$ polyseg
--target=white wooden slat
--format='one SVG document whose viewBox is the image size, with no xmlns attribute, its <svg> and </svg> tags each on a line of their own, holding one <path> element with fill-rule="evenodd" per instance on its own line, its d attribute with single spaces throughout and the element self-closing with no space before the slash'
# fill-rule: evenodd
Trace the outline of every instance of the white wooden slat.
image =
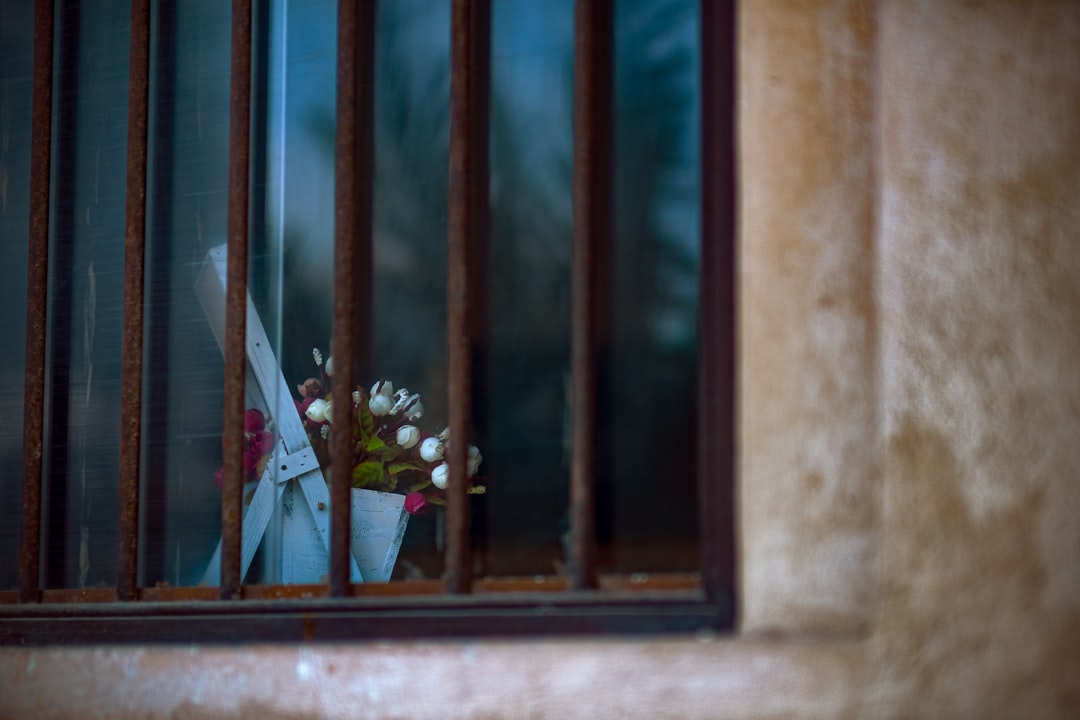
<svg viewBox="0 0 1080 720">
<path fill-rule="evenodd" d="M 242 540 L 242 558 L 241 577 L 246 576 L 261 541 L 272 517 L 275 504 L 281 499 L 283 485 L 292 478 L 307 474 L 321 478 L 318 461 L 312 448 L 308 447 L 290 455 L 284 455 L 284 447 L 280 440 L 272 458 L 259 481 L 251 500 L 244 510 Z M 204 574 L 202 585 L 214 585 L 220 580 L 220 560 L 221 544 L 220 540 Z M 275 477 L 278 484 L 278 492 L 274 494 L 273 489 Z"/>
<path fill-rule="evenodd" d="M 275 465 L 269 466 L 245 512 L 242 537 L 242 577 L 246 573 L 271 519 L 275 503 L 281 501 L 281 490 L 272 493 L 272 478 L 265 490 L 263 480 L 281 471 L 279 457 L 301 459 L 300 451 L 311 446 L 299 415 L 295 412 L 293 395 L 281 372 L 261 320 L 249 296 L 247 300 L 247 324 L 246 351 L 248 362 L 248 380 L 244 394 L 251 407 L 256 407 L 272 417 L 273 429 L 279 438 L 274 459 Z M 196 291 L 219 348 L 223 348 L 225 325 L 225 307 L 227 248 L 223 245 L 211 249 L 197 283 Z M 320 544 L 324 567 L 327 563 L 329 542 L 329 494 L 324 478 L 312 453 L 306 462 L 312 466 L 310 471 L 295 475 L 287 470 L 288 478 L 278 475 L 278 482 L 295 476 L 302 491 L 299 495 L 307 505 L 307 521 L 314 524 L 314 533 Z M 220 573 L 220 541 L 204 575 L 204 583 L 215 583 Z M 355 582 L 364 581 L 355 561 L 351 558 L 351 574 Z M 296 577 L 295 582 L 316 582 L 324 571 L 317 576 Z"/>
</svg>

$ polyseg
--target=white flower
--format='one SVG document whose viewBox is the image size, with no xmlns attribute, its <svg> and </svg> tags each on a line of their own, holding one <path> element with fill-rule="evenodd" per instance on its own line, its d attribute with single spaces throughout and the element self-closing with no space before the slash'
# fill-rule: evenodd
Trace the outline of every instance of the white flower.
<svg viewBox="0 0 1080 720">
<path fill-rule="evenodd" d="M 371 387 L 369 407 L 373 415 L 380 416 L 384 416 L 390 413 L 394 405 L 394 391 L 392 382 L 383 380 L 379 380 Z"/>
<path fill-rule="evenodd" d="M 308 418 L 315 422 L 322 422 L 326 420 L 326 413 L 329 403 L 321 398 L 317 398 L 311 402 L 305 413 Z"/>
<path fill-rule="evenodd" d="M 407 389 L 401 389 L 395 394 L 396 400 L 390 414 L 397 414 L 407 409 L 410 411 L 406 418 L 413 419 L 412 410 L 419 401 L 421 395 L 417 394 L 410 394 Z"/>
<path fill-rule="evenodd" d="M 332 357 L 327 357 L 325 364 L 325 371 L 328 376 L 333 376 L 333 361 Z"/>
<path fill-rule="evenodd" d="M 419 442 L 420 432 L 416 426 L 409 425 L 405 425 L 398 429 L 396 438 L 397 444 L 404 449 L 408 449 L 413 447 Z"/>
<path fill-rule="evenodd" d="M 450 431 L 448 427 L 437 433 L 435 437 L 444 442 L 448 440 Z"/>
<path fill-rule="evenodd" d="M 469 449 L 467 464 L 467 473 L 468 477 L 473 477 L 477 472 L 480 464 L 483 458 L 476 446 L 470 446 Z"/>
<path fill-rule="evenodd" d="M 352 393 L 352 399 L 354 405 L 359 405 L 361 398 L 360 391 L 355 389 Z"/>
<path fill-rule="evenodd" d="M 447 487 L 449 479 L 449 465 L 444 462 L 432 470 L 431 477 L 432 483 L 436 488 L 443 489 Z"/>
<path fill-rule="evenodd" d="M 332 424 L 333 408 L 333 404 L 332 400 L 328 401 L 325 401 L 325 406 L 323 409 L 323 418 L 327 424 Z"/>
<path fill-rule="evenodd" d="M 406 418 L 409 420 L 415 420 L 422 417 L 424 409 L 422 403 L 418 400 L 419 396 L 416 394 L 417 401 L 409 407 L 406 413 Z"/>
<path fill-rule="evenodd" d="M 420 448 L 420 454 L 421 458 L 428 462 L 435 462 L 443 459 L 444 455 L 444 444 L 436 437 L 429 437 L 422 442 Z"/>
<path fill-rule="evenodd" d="M 373 395 L 369 401 L 369 408 L 373 415 L 378 416 L 384 416 L 390 413 L 392 407 L 392 403 L 391 399 L 384 395 Z"/>
<path fill-rule="evenodd" d="M 328 439 L 330 431 L 330 425 L 328 424 L 322 426 L 320 430 L 320 434 L 323 440 Z"/>
<path fill-rule="evenodd" d="M 317 348 L 313 348 L 313 357 L 314 361 L 317 366 L 321 366 L 323 363 L 323 357 L 320 350 L 316 347 Z"/>
</svg>

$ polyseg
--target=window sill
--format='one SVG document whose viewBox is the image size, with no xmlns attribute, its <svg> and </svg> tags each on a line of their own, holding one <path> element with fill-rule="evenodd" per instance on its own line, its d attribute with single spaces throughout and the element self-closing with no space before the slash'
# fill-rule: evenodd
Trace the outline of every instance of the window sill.
<svg viewBox="0 0 1080 720">
<path fill-rule="evenodd" d="M 731 602 L 708 602 L 694 575 L 622 576 L 603 577 L 600 590 L 585 592 L 568 591 L 564 578 L 550 577 L 477 581 L 473 595 L 444 595 L 439 581 L 354 585 L 351 598 L 329 599 L 324 586 L 248 586 L 243 601 L 219 601 L 216 588 L 150 588 L 142 590 L 138 602 L 116 603 L 113 589 L 46 591 L 40 604 L 2 604 L 8 594 L 0 597 L 0 638 L 6 644 L 29 645 L 55 644 L 305 642 L 376 639 L 562 635 L 659 634 L 723 631 L 732 627 Z"/>
</svg>

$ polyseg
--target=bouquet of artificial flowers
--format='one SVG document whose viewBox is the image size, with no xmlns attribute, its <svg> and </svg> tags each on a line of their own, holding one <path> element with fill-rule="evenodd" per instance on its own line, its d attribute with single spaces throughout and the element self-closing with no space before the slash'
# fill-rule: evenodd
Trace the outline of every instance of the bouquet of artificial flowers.
<svg viewBox="0 0 1080 720">
<path fill-rule="evenodd" d="M 419 394 L 411 394 L 407 388 L 395 389 L 392 382 L 380 379 L 367 392 L 359 386 L 345 397 L 353 409 L 350 431 L 353 451 L 351 483 L 353 487 L 404 494 L 406 511 L 414 514 L 423 512 L 431 505 L 445 505 L 449 466 L 445 460 L 447 449 L 452 439 L 448 428 L 434 434 L 426 433 L 413 423 L 422 417 L 423 409 Z M 312 353 L 320 376 L 308 378 L 296 387 L 301 399 L 296 403 L 320 465 L 325 468 L 330 464 L 330 434 L 339 430 L 331 427 L 334 401 L 341 402 L 341 393 L 336 399 L 330 390 L 333 372 L 333 358 L 327 358 L 324 365 L 321 352 L 316 348 Z M 485 492 L 484 480 L 476 475 L 482 458 L 478 448 L 470 445 L 468 453 L 469 494 Z"/>
</svg>

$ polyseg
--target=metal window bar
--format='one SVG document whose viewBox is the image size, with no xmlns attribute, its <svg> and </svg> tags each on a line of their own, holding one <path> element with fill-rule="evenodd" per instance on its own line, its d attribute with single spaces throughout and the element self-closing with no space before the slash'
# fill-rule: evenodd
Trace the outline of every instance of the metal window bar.
<svg viewBox="0 0 1080 720">
<path fill-rule="evenodd" d="M 50 190 L 54 6 L 52 0 L 38 0 L 35 4 L 34 33 L 34 65 L 31 144 L 30 207 L 25 375 L 23 461 L 19 571 L 19 602 L 37 602 L 40 592 L 40 551 L 42 468 L 44 440 L 45 376 Z"/>
<path fill-rule="evenodd" d="M 355 387 L 357 378 L 365 377 L 368 371 L 367 350 L 361 349 L 360 338 L 370 337 L 372 297 L 372 213 L 374 57 L 376 1 L 341 0 L 338 6 L 337 115 L 335 179 L 335 270 L 334 281 L 333 356 L 339 358 L 337 383 L 348 390 Z M 353 450 L 349 432 L 334 433 L 332 443 L 329 593 L 332 598 L 349 595 L 350 572 L 349 553 L 351 518 L 350 486 Z M 350 427 L 352 411 L 350 402 L 334 403 L 333 426 L 340 428 Z"/>
<path fill-rule="evenodd" d="M 122 356 L 122 375 L 126 380 L 121 387 L 121 392 L 117 598 L 122 601 L 136 600 L 138 583 L 139 499 L 142 400 L 144 279 L 146 223 L 147 145 L 150 29 L 150 0 L 132 0 L 130 43 L 124 266 L 124 298 Z"/>
<path fill-rule="evenodd" d="M 604 257 L 610 248 L 612 201 L 612 126 L 613 5 L 611 0 L 579 0 L 576 6 L 575 27 L 573 234 L 571 292 L 571 421 L 572 433 L 571 466 L 570 580 L 573 590 L 594 589 L 597 585 L 596 564 L 595 510 L 597 351 L 600 322 L 600 304 L 599 291 Z"/>
<path fill-rule="evenodd" d="M 467 493 L 467 462 L 472 412 L 472 365 L 474 346 L 472 315 L 476 307 L 476 295 L 485 281 L 476 272 L 479 257 L 487 253 L 488 211 L 488 121 L 490 81 L 491 0 L 454 0 L 452 7 L 450 109 L 449 203 L 447 308 L 449 425 L 454 436 L 449 448 L 449 478 L 444 582 L 447 593 L 470 593 L 472 585 L 472 562 L 470 542 L 470 511 Z"/>
<path fill-rule="evenodd" d="M 248 248 L 252 10 L 251 0 L 233 0 L 231 26 L 231 73 L 230 77 L 227 244 L 226 323 L 225 346 L 225 388 L 223 426 L 222 543 L 220 592 L 222 600 L 237 599 L 242 595 L 241 543 L 242 493 L 243 483 L 244 407 L 246 367 L 246 315 Z"/>
<path fill-rule="evenodd" d="M 699 461 L 702 578 L 709 609 L 687 602 L 666 607 L 686 619 L 734 616 L 730 585 L 734 573 L 731 498 L 734 465 L 735 157 L 734 144 L 735 2 L 702 0 L 701 7 L 702 176 Z M 452 444 L 445 592 L 467 594 L 473 587 L 465 477 L 477 308 L 487 301 L 475 270 L 483 265 L 488 233 L 488 127 L 491 13 L 490 0 L 453 0 L 452 49 L 448 316 L 450 421 L 458 441 Z M 572 356 L 573 425 L 571 589 L 596 588 L 593 485 L 599 268 L 611 234 L 612 0 L 578 0 L 575 13 L 575 140 Z M 368 367 L 355 344 L 371 324 L 370 281 L 360 297 L 355 279 L 371 275 L 372 116 L 375 1 L 353 4 L 340 2 L 336 196 L 334 353 L 356 359 L 340 368 L 348 385 Z M 37 0 L 35 7 L 34 76 L 23 465 L 18 603 L 71 599 L 69 592 L 40 590 L 40 535 L 46 335 L 54 14 L 51 0 Z M 220 598 L 241 598 L 240 537 L 249 186 L 252 11 L 251 0 L 234 0 L 232 21 L 224 438 L 225 478 L 222 499 L 223 556 Z M 146 140 L 150 2 L 134 0 L 132 14 L 125 264 L 124 374 L 142 378 L 142 274 L 145 246 Z M 122 407 L 120 551 L 115 599 L 137 599 L 140 385 L 125 390 Z M 334 504 L 343 511 L 333 517 L 330 596 L 348 596 L 348 473 L 335 470 L 349 459 L 338 442 L 334 448 Z M 492 626 L 505 632 L 519 626 L 506 616 Z M 41 617 L 73 617 L 67 609 L 42 610 Z M 624 628 L 618 611 L 597 621 Z M 105 610 L 85 615 L 90 624 L 112 616 Z M 509 601 L 491 606 L 496 614 L 518 605 Z M 566 627 L 598 627 L 570 617 Z M 657 627 L 670 626 L 671 618 L 660 614 Z M 107 592 L 87 596 L 107 600 Z"/>
</svg>

